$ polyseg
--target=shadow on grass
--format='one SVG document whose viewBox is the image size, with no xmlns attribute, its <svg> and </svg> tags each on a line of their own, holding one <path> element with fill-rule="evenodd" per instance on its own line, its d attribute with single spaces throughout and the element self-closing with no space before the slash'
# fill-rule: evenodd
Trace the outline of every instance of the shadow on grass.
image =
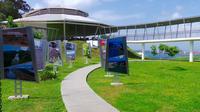
<svg viewBox="0 0 200 112">
<path fill-rule="evenodd" d="M 130 86 L 144 86 L 146 84 L 144 83 L 126 83 L 123 85 Z"/>
<path fill-rule="evenodd" d="M 168 70 L 179 71 L 186 71 L 188 69 L 184 69 L 186 68 L 175 66 L 177 67 L 174 67 Z"/>
<path fill-rule="evenodd" d="M 43 97 L 45 96 L 38 97 L 34 97 L 30 96 L 29 99 L 30 100 L 39 100 L 44 99 L 42 100 L 54 99 L 56 100 L 62 97 Z"/>
</svg>

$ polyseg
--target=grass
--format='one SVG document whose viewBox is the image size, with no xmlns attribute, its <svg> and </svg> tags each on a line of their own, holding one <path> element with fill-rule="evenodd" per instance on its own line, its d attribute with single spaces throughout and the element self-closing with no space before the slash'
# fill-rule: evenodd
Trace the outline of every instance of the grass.
<svg viewBox="0 0 200 112">
<path fill-rule="evenodd" d="M 172 60 L 181 61 L 189 61 L 189 56 L 184 56 L 182 57 L 178 57 Z M 200 61 L 200 56 L 194 56 L 194 61 Z"/>
<path fill-rule="evenodd" d="M 107 102 L 111 104 L 122 112 L 200 112 L 200 73 L 199 66 L 200 68 L 200 63 L 177 62 L 175 61 L 158 61 L 154 62 L 130 62 L 129 65 L 130 76 L 122 76 L 121 80 L 125 85 L 117 87 L 110 86 L 111 81 L 112 83 L 112 78 L 104 78 L 105 71 L 101 68 L 94 71 L 90 74 L 88 78 L 88 82 L 95 92 L 105 99 Z"/>
<path fill-rule="evenodd" d="M 55 80 L 40 81 L 40 83 L 28 82 L 23 81 L 23 94 L 26 94 L 30 95 L 30 98 L 25 100 L 21 100 L 9 101 L 8 98 L 9 96 L 14 95 L 14 81 L 12 80 L 2 80 L 2 107 L 3 111 L 8 112 L 66 112 L 66 110 L 62 100 L 60 88 L 61 88 L 61 81 L 70 73 L 74 71 L 79 68 L 89 65 L 89 64 L 86 65 L 84 60 L 82 56 L 82 52 L 81 50 L 83 42 L 81 41 L 75 41 L 78 47 L 77 50 L 77 57 L 75 63 L 74 63 L 72 68 L 68 68 L 68 66 L 65 61 L 65 57 L 64 60 L 64 64 L 61 68 L 60 66 L 59 69 L 58 78 L 54 79 Z M 92 56 L 93 57 L 90 61 L 90 64 L 98 63 L 99 61 L 98 54 L 98 49 L 93 49 Z M 64 54 L 63 52 L 63 56 L 64 58 Z"/>
</svg>

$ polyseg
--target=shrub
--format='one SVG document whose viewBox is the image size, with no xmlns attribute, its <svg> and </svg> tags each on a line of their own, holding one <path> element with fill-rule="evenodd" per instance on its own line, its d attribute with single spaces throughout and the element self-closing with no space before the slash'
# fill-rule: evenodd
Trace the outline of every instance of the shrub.
<svg viewBox="0 0 200 112">
<path fill-rule="evenodd" d="M 40 80 L 45 80 L 54 79 L 58 76 L 54 73 L 53 69 L 53 65 L 51 64 L 49 65 L 47 65 L 44 70 L 40 72 Z"/>
<path fill-rule="evenodd" d="M 7 21 L 7 26 L 8 28 L 12 28 L 17 27 L 17 23 L 16 25 L 13 21 L 13 17 L 12 16 L 8 16 Z"/>
<path fill-rule="evenodd" d="M 180 51 L 178 47 L 174 46 L 170 47 L 169 46 L 167 50 L 166 50 L 168 55 L 172 57 L 179 53 Z"/>
<path fill-rule="evenodd" d="M 35 32 L 34 34 L 34 38 L 38 39 L 42 39 L 43 35 L 42 32 Z"/>
<path fill-rule="evenodd" d="M 158 54 L 157 51 L 157 47 L 154 45 L 152 45 L 151 48 L 151 54 L 154 56 Z"/>
</svg>

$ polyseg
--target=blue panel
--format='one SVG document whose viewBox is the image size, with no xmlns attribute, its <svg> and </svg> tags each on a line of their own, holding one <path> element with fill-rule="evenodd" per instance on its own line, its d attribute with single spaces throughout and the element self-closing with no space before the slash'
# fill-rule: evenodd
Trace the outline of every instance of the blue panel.
<svg viewBox="0 0 200 112">
<path fill-rule="evenodd" d="M 10 79 L 14 79 L 30 81 L 38 81 L 38 78 L 36 72 L 35 57 L 35 53 L 34 46 L 32 29 L 29 27 L 24 28 L 8 29 L 3 30 L 2 34 L 3 44 L 3 53 L 4 61 L 3 59 L 4 65 L 4 73 L 3 78 Z"/>
<path fill-rule="evenodd" d="M 127 50 L 126 37 L 119 37 L 115 38 L 112 38 L 107 40 L 107 47 L 106 58 L 107 56 L 106 61 L 106 69 L 107 71 L 121 73 L 128 74 L 128 63 Z"/>
</svg>

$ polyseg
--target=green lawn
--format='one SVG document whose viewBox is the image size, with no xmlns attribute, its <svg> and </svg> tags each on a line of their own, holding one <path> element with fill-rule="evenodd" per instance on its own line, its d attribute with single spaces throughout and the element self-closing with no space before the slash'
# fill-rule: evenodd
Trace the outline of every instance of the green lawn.
<svg viewBox="0 0 200 112">
<path fill-rule="evenodd" d="M 4 112 L 66 112 L 66 110 L 63 103 L 60 90 L 61 82 L 68 74 L 79 68 L 86 66 L 85 61 L 82 56 L 82 50 L 81 52 L 82 43 L 84 42 L 76 41 L 77 45 L 78 45 L 77 58 L 72 68 L 69 68 L 64 59 L 64 66 L 59 68 L 58 78 L 53 80 L 41 81 L 39 82 L 41 83 L 27 82 L 23 81 L 23 94 L 27 94 L 30 95 L 30 98 L 25 100 L 21 100 L 9 101 L 8 98 L 9 96 L 14 95 L 14 81 L 12 80 L 2 80 L 2 108 Z M 99 62 L 98 49 L 93 49 L 93 53 L 92 51 L 93 57 L 91 61 L 90 59 L 90 64 L 97 63 Z"/>
<path fill-rule="evenodd" d="M 200 63 L 179 62 L 171 61 L 158 61 L 154 62 L 130 62 L 129 65 L 130 76 L 121 77 L 121 81 L 125 84 L 122 86 L 116 87 L 110 86 L 110 82 L 112 82 L 112 78 L 105 78 L 104 75 L 105 73 L 103 69 L 98 69 L 92 72 L 89 77 L 88 80 L 89 85 L 93 88 L 95 92 L 96 92 L 108 102 L 118 109 L 122 112 L 200 112 Z"/>
<path fill-rule="evenodd" d="M 172 60 L 181 61 L 189 61 L 189 56 L 182 56 L 184 57 L 179 57 Z M 194 56 L 194 61 L 200 61 L 200 56 L 199 55 L 195 55 L 197 56 Z"/>
</svg>

